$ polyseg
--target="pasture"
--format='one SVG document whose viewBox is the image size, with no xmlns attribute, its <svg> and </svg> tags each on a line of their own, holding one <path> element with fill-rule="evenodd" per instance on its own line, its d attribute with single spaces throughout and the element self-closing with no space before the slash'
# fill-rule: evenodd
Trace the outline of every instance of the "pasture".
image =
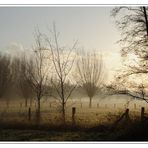
<svg viewBox="0 0 148 148">
<path fill-rule="evenodd" d="M 94 98 L 91 109 L 90 107 L 89 109 L 89 103 L 87 98 L 83 99 L 83 101 L 79 100 L 69 100 L 66 105 L 66 122 L 67 124 L 71 124 L 72 120 L 72 108 L 74 107 L 76 108 L 75 119 L 76 124 L 88 127 L 91 127 L 96 126 L 102 124 L 114 122 L 121 114 L 125 112 L 126 108 L 129 108 L 130 112 L 129 113 L 131 119 L 137 118 L 135 119 L 140 118 L 141 107 L 145 107 L 145 112 L 148 112 L 147 102 L 146 104 L 145 101 L 133 100 L 129 102 L 127 101 L 129 100 L 122 98 L 122 100 L 120 95 L 120 99 L 116 99 L 112 98 L 110 100 L 107 98 L 102 100 Z M 10 123 L 17 122 L 27 123 L 27 122 L 31 123 L 35 123 L 36 122 L 35 118 L 37 106 L 35 101 L 33 101 L 31 106 L 25 106 L 25 104 L 23 100 L 17 100 L 15 101 L 9 101 L 9 106 L 6 101 L 1 101 L 0 106 L 0 122 L 6 122 Z M 41 104 L 41 123 L 44 124 L 57 125 L 61 124 L 61 107 L 59 103 L 56 100 L 52 99 L 42 99 Z M 31 113 L 31 118 L 29 122 L 28 115 L 29 107 L 30 107 Z"/>
<path fill-rule="evenodd" d="M 0 106 L 0 141 L 104 141 L 129 140 L 133 140 L 132 136 L 130 137 L 126 135 L 130 135 L 129 131 L 135 131 L 135 127 L 138 132 L 142 130 L 144 133 L 147 126 L 141 125 L 141 107 L 145 107 L 145 113 L 148 113 L 148 109 L 147 105 L 144 101 L 136 100 L 129 101 L 122 96 L 118 99 L 113 96 L 110 98 L 102 99 L 102 100 L 95 98 L 92 104 L 92 108 L 89 108 L 89 100 L 86 98 L 72 100 L 72 99 L 67 102 L 66 107 L 66 125 L 64 128 L 62 124 L 61 108 L 60 104 L 53 99 L 42 99 L 41 104 L 41 119 L 39 124 L 37 123 L 36 116 L 36 112 L 37 106 L 35 101 L 32 102 L 31 108 L 28 103 L 27 108 L 23 99 L 15 100 L 7 102 L 5 100 L 1 101 Z M 129 116 L 132 122 L 129 124 L 124 121 L 122 122 L 114 129 L 111 128 L 114 124 L 121 116 L 128 107 L 129 109 Z M 73 127 L 72 110 L 73 106 L 76 108 L 76 112 L 74 116 L 75 120 L 75 127 Z M 30 120 L 28 115 L 29 107 L 30 109 Z M 143 138 L 145 140 L 145 134 Z M 137 136 L 140 134 L 136 134 Z"/>
</svg>

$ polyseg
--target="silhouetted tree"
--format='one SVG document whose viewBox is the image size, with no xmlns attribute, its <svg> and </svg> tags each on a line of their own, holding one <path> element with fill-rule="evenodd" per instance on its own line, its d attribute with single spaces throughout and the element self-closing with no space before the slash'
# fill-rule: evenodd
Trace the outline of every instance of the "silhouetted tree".
<svg viewBox="0 0 148 148">
<path fill-rule="evenodd" d="M 22 54 L 22 57 L 17 58 L 13 59 L 14 69 L 15 67 L 15 75 L 14 73 L 16 84 L 17 82 L 16 86 L 19 91 L 21 96 L 25 99 L 25 107 L 29 106 L 28 105 L 28 101 L 30 101 L 30 106 L 32 106 L 32 100 L 34 96 L 34 95 L 31 85 L 30 87 L 30 83 L 29 83 L 27 78 L 23 75 L 25 75 L 27 71 L 27 63 L 26 65 L 25 61 L 26 63 L 25 58 Z"/>
<path fill-rule="evenodd" d="M 77 42 L 75 42 L 71 49 L 67 49 L 60 46 L 59 41 L 59 33 L 57 33 L 55 25 L 53 25 L 53 30 L 52 34 L 53 36 L 51 38 L 47 36 L 46 39 L 47 42 L 50 48 L 51 56 L 52 59 L 54 72 L 53 75 L 51 82 L 55 91 L 56 91 L 57 95 L 58 96 L 54 96 L 60 103 L 62 107 L 62 112 L 63 122 L 65 125 L 65 108 L 67 100 L 68 100 L 72 93 L 75 88 L 75 86 L 68 88 L 67 85 L 68 81 L 71 82 L 69 76 L 69 74 L 73 66 L 73 65 L 75 58 L 76 55 L 73 54 L 73 51 L 74 49 L 75 51 Z"/>
<path fill-rule="evenodd" d="M 148 102 L 148 95 L 147 84 L 145 87 L 143 83 L 139 84 L 136 85 L 136 84 L 129 83 L 128 85 L 122 84 L 120 84 L 115 81 L 114 84 L 112 81 L 112 84 L 106 86 L 106 94 L 111 95 L 125 95 L 130 97 L 131 98 L 130 100 L 136 99 L 139 100 L 144 100 L 147 104 Z"/>
<path fill-rule="evenodd" d="M 147 16 L 148 7 L 142 6 L 144 7 L 117 7 L 112 10 L 112 16 L 116 17 L 116 22 L 117 26 L 121 32 L 122 37 L 119 41 L 120 44 L 121 42 L 122 48 L 121 52 L 123 57 L 125 57 L 124 64 L 124 68 L 122 72 L 117 76 L 123 83 L 126 87 L 126 94 L 135 95 L 133 96 L 139 98 L 143 99 L 143 98 L 140 94 L 140 88 L 138 92 L 137 89 L 138 87 L 134 86 L 136 85 L 140 86 L 139 85 L 141 84 L 136 84 L 132 82 L 131 83 L 131 78 L 142 79 L 143 75 L 146 79 L 148 72 L 148 49 L 147 51 L 148 43 L 148 14 Z M 128 62 L 127 63 L 129 54 L 131 56 L 135 55 L 135 58 L 134 58 Z M 135 87 L 135 88 L 134 92 L 129 89 L 129 87 Z M 116 83 L 115 81 L 116 85 L 120 83 Z M 136 79 L 132 80 L 133 81 Z"/>
<path fill-rule="evenodd" d="M 96 53 L 90 54 L 92 53 L 83 53 L 83 55 L 79 56 L 78 60 L 77 61 L 77 71 L 76 69 L 77 75 L 77 81 L 80 86 L 84 89 L 89 98 L 89 105 L 90 109 L 92 105 L 92 100 L 93 98 L 99 90 L 101 88 L 101 84 L 103 80 L 103 75 L 104 73 L 103 68 L 103 64 L 102 57 L 100 54 L 98 57 Z"/>
<path fill-rule="evenodd" d="M 116 19 L 115 21 L 117 26 L 121 32 L 122 37 L 119 41 L 120 44 L 121 42 L 122 48 L 122 53 L 123 55 L 127 54 L 131 51 L 132 51 L 136 52 L 134 53 L 140 56 L 141 54 L 141 52 L 145 52 L 145 48 L 147 48 L 148 44 L 148 39 L 147 41 L 148 35 L 148 26 L 147 15 L 148 7 L 117 7 L 113 9 L 111 14 Z"/>
<path fill-rule="evenodd" d="M 11 63 L 10 57 L 5 55 L 0 54 L 0 98 L 3 97 L 6 92 L 8 88 L 11 83 L 12 78 Z"/>
<path fill-rule="evenodd" d="M 24 61 L 25 61 L 22 66 L 22 69 L 26 70 L 24 72 L 25 81 L 26 80 L 27 80 L 35 95 L 36 95 L 37 107 L 37 115 L 38 123 L 40 120 L 40 105 L 41 107 L 40 101 L 41 99 L 44 95 L 46 91 L 46 86 L 48 82 L 48 67 L 46 61 L 47 59 L 45 58 L 46 52 L 47 51 L 44 47 L 42 38 L 42 34 L 41 34 L 38 29 L 35 35 L 35 39 L 36 43 L 34 49 L 31 59 L 27 59 L 26 56 Z"/>
<path fill-rule="evenodd" d="M 119 18 L 117 18 L 116 23 L 119 28 L 121 32 L 122 38 L 119 42 L 122 43 L 122 55 L 135 54 L 135 56 L 138 58 L 135 60 L 133 60 L 132 64 L 129 62 L 125 64 L 128 68 L 128 71 L 125 72 L 124 75 L 129 76 L 129 75 L 146 74 L 148 73 L 148 52 L 147 48 L 148 44 L 148 27 L 147 14 L 148 8 L 146 7 L 117 7 L 119 8 L 114 8 L 112 11 L 112 15 L 116 18 L 119 14 Z M 124 10 L 124 13 L 120 13 L 120 12 Z"/>
</svg>

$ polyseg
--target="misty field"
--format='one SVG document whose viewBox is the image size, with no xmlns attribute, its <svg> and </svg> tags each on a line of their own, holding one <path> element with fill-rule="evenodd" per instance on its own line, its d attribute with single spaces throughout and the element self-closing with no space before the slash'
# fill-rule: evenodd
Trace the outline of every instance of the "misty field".
<svg viewBox="0 0 148 148">
<path fill-rule="evenodd" d="M 61 109 L 60 105 L 54 100 L 50 99 L 44 99 L 41 103 L 41 121 L 39 126 L 37 125 L 36 120 L 36 106 L 35 102 L 32 103 L 31 112 L 31 120 L 28 119 L 28 110 L 29 106 L 25 107 L 23 100 L 9 101 L 9 105 L 6 101 L 1 101 L 0 112 L 0 126 L 1 124 L 0 133 L 0 140 L 5 141 L 66 141 L 89 141 L 110 140 L 115 139 L 118 134 L 123 132 L 111 131 L 107 128 L 114 124 L 114 123 L 125 111 L 128 106 L 130 110 L 129 115 L 131 120 L 139 120 L 140 122 L 141 107 L 145 107 L 145 111 L 148 112 L 147 104 L 145 102 L 137 100 L 130 102 L 127 107 L 127 100 L 123 96 L 119 96 L 115 99 L 113 95 L 108 101 L 108 98 L 101 100 L 94 99 L 93 103 L 91 108 L 89 108 L 89 103 L 87 98 L 83 98 L 83 101 L 77 100 L 68 100 L 66 107 L 66 125 L 67 123 L 66 129 L 61 126 L 62 122 Z M 76 112 L 75 116 L 76 128 L 69 128 L 72 124 L 72 107 L 76 107 Z M 126 129 L 130 128 L 127 125 Z"/>
<path fill-rule="evenodd" d="M 148 69 L 148 7 L 144 6 L 129 7 L 101 8 L 97 7 L 93 8 L 82 8 L 82 7 L 70 9 L 66 7 L 60 8 L 26 8 L 21 9 L 15 8 L 3 8 L 1 19 L 3 18 L 1 27 L 2 37 L 0 56 L 0 140 L 19 141 L 77 141 L 126 140 L 148 140 L 148 78 L 147 80 Z M 49 19 L 55 17 L 58 23 L 53 22 L 52 26 L 45 24 L 46 28 L 43 28 L 45 22 L 52 21 Z M 114 32 L 115 29 L 111 23 L 111 18 L 113 18 L 117 31 Z M 114 46 L 115 41 L 119 46 Z M 48 17 L 50 13 L 53 17 Z M 46 20 L 43 16 L 47 16 Z M 38 21 L 35 21 L 36 16 Z M 7 17 L 4 15 L 9 14 Z M 83 17 L 84 21 L 81 21 Z"/>
<path fill-rule="evenodd" d="M 145 111 L 147 111 L 148 112 L 147 104 L 143 101 L 136 100 L 132 100 L 128 106 L 126 100 L 120 98 L 123 96 L 119 96 L 120 99 L 112 99 L 108 100 L 108 98 L 100 101 L 100 100 L 95 99 L 92 104 L 92 105 L 91 109 L 89 106 L 89 102 L 87 98 L 83 99 L 83 101 L 77 100 L 69 100 L 66 105 L 66 123 L 71 123 L 72 121 L 72 107 L 75 107 L 76 109 L 75 119 L 77 124 L 85 126 L 93 126 L 105 123 L 106 122 L 112 122 L 116 120 L 121 114 L 125 112 L 126 108 L 130 108 L 130 113 L 129 113 L 132 118 L 136 117 L 140 117 L 141 107 L 145 107 Z M 32 103 L 31 112 L 31 121 L 28 121 L 28 113 L 29 107 L 30 106 L 26 107 L 24 102 L 16 100 L 16 101 L 11 102 L 10 100 L 9 105 L 5 101 L 1 101 L 0 110 L 0 121 L 7 122 L 29 122 L 35 122 L 36 107 L 36 103 L 34 102 Z M 41 123 L 58 125 L 60 124 L 62 120 L 61 115 L 61 106 L 54 100 L 50 100 L 52 99 L 45 100 L 43 99 L 41 103 Z"/>
</svg>

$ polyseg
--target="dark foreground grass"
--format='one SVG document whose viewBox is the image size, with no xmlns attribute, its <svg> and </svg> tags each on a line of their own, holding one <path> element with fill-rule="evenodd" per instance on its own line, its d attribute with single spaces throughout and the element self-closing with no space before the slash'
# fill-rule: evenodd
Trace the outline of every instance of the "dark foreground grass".
<svg viewBox="0 0 148 148">
<path fill-rule="evenodd" d="M 93 127 L 84 127 L 78 126 L 78 125 L 74 127 L 70 125 L 62 126 L 64 125 L 57 125 L 59 126 L 51 125 L 40 125 L 20 123 L 9 124 L 7 123 L 0 123 L 0 141 L 46 141 L 50 142 L 50 141 L 54 142 L 59 141 L 148 141 L 148 123 L 144 122 L 145 123 L 141 123 L 140 121 L 134 121 L 130 122 L 123 122 L 115 126 L 113 126 L 113 124 L 100 125 Z"/>
<path fill-rule="evenodd" d="M 62 125 L 51 125 L 39 124 L 41 125 L 34 124 L 16 123 L 10 123 L 12 124 L 5 123 L 1 123 L 0 126 L 1 127 L 0 132 L 0 141 L 98 141 L 103 140 L 105 135 L 107 131 L 107 127 L 101 125 L 97 127 L 97 130 L 93 128 L 84 127 L 80 126 L 73 126 L 69 124 L 68 126 L 68 124 L 64 126 Z"/>
<path fill-rule="evenodd" d="M 94 132 L 76 131 L 50 131 L 32 130 L 15 130 L 9 129 L 7 130 L 1 130 L 0 135 L 1 142 L 2 141 L 95 141 L 102 140 L 101 134 Z"/>
</svg>

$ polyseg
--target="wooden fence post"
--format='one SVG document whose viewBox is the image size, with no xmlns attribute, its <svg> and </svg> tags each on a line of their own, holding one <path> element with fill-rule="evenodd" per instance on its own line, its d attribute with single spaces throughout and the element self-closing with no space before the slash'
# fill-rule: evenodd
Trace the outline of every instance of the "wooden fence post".
<svg viewBox="0 0 148 148">
<path fill-rule="evenodd" d="M 35 109 L 36 107 L 36 101 L 34 105 L 35 105 Z"/>
<path fill-rule="evenodd" d="M 31 118 L 31 108 L 29 106 L 28 113 L 28 119 L 30 122 Z"/>
<path fill-rule="evenodd" d="M 134 104 L 134 109 L 136 109 L 136 104 Z"/>
<path fill-rule="evenodd" d="M 127 110 L 121 115 L 119 119 L 117 119 L 113 125 L 112 129 L 113 127 L 114 129 L 123 118 L 127 120 L 125 121 L 129 121 L 130 117 L 129 119 L 129 109 L 125 109 Z"/>
<path fill-rule="evenodd" d="M 126 119 L 129 119 L 129 109 L 126 109 L 125 116 Z"/>
<path fill-rule="evenodd" d="M 144 113 L 145 109 L 143 106 L 141 109 L 141 122 L 143 122 L 144 117 Z"/>
<path fill-rule="evenodd" d="M 99 103 L 97 103 L 97 108 L 99 108 Z"/>
<path fill-rule="evenodd" d="M 7 101 L 6 104 L 7 108 L 9 108 L 9 101 Z"/>
<path fill-rule="evenodd" d="M 72 107 L 72 125 L 75 125 L 75 118 L 76 108 L 74 107 Z"/>
</svg>

